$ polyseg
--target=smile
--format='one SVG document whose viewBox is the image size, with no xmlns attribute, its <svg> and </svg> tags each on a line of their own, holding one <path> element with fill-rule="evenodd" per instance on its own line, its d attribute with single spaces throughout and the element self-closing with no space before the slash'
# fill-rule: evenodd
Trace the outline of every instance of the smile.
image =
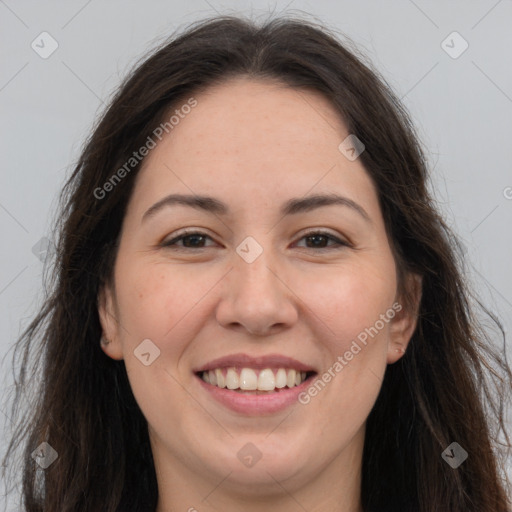
<svg viewBox="0 0 512 512">
<path fill-rule="evenodd" d="M 200 376 L 204 382 L 220 388 L 226 388 L 230 390 L 241 391 L 266 392 L 274 392 L 284 388 L 293 388 L 303 383 L 313 372 L 307 372 L 294 369 L 278 368 L 255 369 L 246 367 L 240 368 L 231 367 L 227 368 L 218 368 L 207 371 L 200 372 Z"/>
<path fill-rule="evenodd" d="M 293 405 L 298 403 L 298 396 L 307 388 L 318 373 L 317 367 L 309 365 L 294 358 L 280 354 L 252 355 L 241 353 L 237 353 L 223 356 L 205 363 L 192 369 L 199 387 L 205 395 L 205 404 L 212 401 L 236 413 L 246 416 L 256 416 L 269 415 L 281 412 Z"/>
</svg>

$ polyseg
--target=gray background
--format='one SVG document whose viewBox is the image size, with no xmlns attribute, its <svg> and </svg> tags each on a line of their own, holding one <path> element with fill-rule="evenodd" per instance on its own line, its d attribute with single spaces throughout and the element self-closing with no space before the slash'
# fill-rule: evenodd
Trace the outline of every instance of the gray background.
<svg viewBox="0 0 512 512">
<path fill-rule="evenodd" d="M 208 15 L 245 13 L 264 18 L 268 12 L 308 13 L 352 38 L 387 80 L 411 112 L 427 152 L 433 174 L 433 189 L 442 211 L 463 240 L 471 268 L 468 275 L 490 308 L 500 317 L 509 333 L 512 326 L 512 272 L 510 268 L 512 248 L 512 29 L 512 0 L 448 1 L 405 0 L 301 1 L 233 1 L 207 0 L 133 2 L 129 1 L 74 0 L 65 2 L 0 0 L 0 106 L 1 176 L 0 199 L 0 225 L 2 236 L 0 259 L 0 341 L 2 390 L 8 390 L 11 383 L 11 346 L 42 300 L 42 263 L 32 249 L 43 237 L 50 236 L 56 197 L 97 115 L 131 66 L 150 49 L 179 28 Z M 45 30 L 59 43 L 56 51 L 45 60 L 31 48 L 32 41 L 42 46 L 39 35 Z M 454 59 L 444 49 L 457 53 L 463 48 L 457 36 L 448 38 L 443 49 L 442 42 L 455 30 L 470 44 L 466 51 Z M 8 433 L 10 424 L 5 407 L 0 412 Z M 15 510 L 17 500 L 11 500 L 8 510 Z"/>
</svg>

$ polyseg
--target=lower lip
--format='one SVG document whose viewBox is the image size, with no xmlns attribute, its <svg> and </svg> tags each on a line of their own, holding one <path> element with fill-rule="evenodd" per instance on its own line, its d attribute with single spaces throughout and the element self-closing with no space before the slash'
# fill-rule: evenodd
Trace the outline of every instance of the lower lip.
<svg viewBox="0 0 512 512">
<path fill-rule="evenodd" d="M 199 376 L 195 375 L 199 381 L 201 386 L 216 400 L 220 403 L 233 411 L 247 415 L 259 415 L 276 413 L 282 411 L 293 404 L 298 402 L 298 398 L 299 394 L 309 387 L 314 376 L 308 378 L 298 386 L 291 388 L 281 388 L 280 391 L 258 395 L 254 394 L 247 394 L 215 386 L 206 382 Z"/>
</svg>

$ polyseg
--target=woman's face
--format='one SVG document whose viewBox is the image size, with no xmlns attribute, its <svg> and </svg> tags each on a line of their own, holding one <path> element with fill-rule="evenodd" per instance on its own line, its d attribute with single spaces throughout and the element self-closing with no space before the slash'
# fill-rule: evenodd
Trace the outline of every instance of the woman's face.
<svg viewBox="0 0 512 512">
<path fill-rule="evenodd" d="M 114 274 L 114 285 L 101 296 L 100 314 L 105 335 L 112 342 L 103 349 L 111 357 L 124 360 L 135 397 L 148 423 L 155 463 L 160 477 L 175 481 L 188 475 L 206 493 L 223 481 L 222 489 L 243 489 L 247 493 L 294 491 L 325 478 L 357 477 L 363 445 L 365 421 L 379 393 L 386 366 L 400 358 L 414 328 L 414 321 L 400 304 L 395 265 L 374 186 L 361 163 L 350 150 L 342 152 L 339 147 L 349 134 L 330 103 L 317 93 L 295 90 L 280 84 L 238 78 L 195 96 L 197 103 L 149 153 L 140 172 L 124 220 Z M 212 370 L 209 383 L 202 379 L 201 370 Z M 309 201 L 315 195 L 342 199 Z M 170 200 L 175 195 L 187 196 L 183 201 Z M 179 238 L 186 227 L 188 238 Z"/>
</svg>

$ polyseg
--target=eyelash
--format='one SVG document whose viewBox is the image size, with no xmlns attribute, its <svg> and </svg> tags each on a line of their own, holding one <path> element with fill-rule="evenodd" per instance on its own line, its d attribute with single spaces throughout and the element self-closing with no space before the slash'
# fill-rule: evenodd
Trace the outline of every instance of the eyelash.
<svg viewBox="0 0 512 512">
<path fill-rule="evenodd" d="M 198 231 L 186 231 L 169 241 L 162 242 L 161 246 L 167 248 L 172 248 L 178 250 L 182 250 L 186 251 L 196 249 L 205 249 L 208 247 L 195 247 L 197 248 L 189 247 L 177 246 L 176 243 L 190 236 L 199 236 L 213 239 L 205 233 Z M 336 246 L 317 248 L 320 250 L 327 250 L 340 249 L 344 247 L 352 247 L 350 243 L 339 239 L 328 232 L 319 230 L 320 231 L 312 231 L 303 235 L 299 240 L 319 235 L 335 242 L 336 242 Z M 305 248 L 315 250 L 314 246 Z"/>
</svg>

